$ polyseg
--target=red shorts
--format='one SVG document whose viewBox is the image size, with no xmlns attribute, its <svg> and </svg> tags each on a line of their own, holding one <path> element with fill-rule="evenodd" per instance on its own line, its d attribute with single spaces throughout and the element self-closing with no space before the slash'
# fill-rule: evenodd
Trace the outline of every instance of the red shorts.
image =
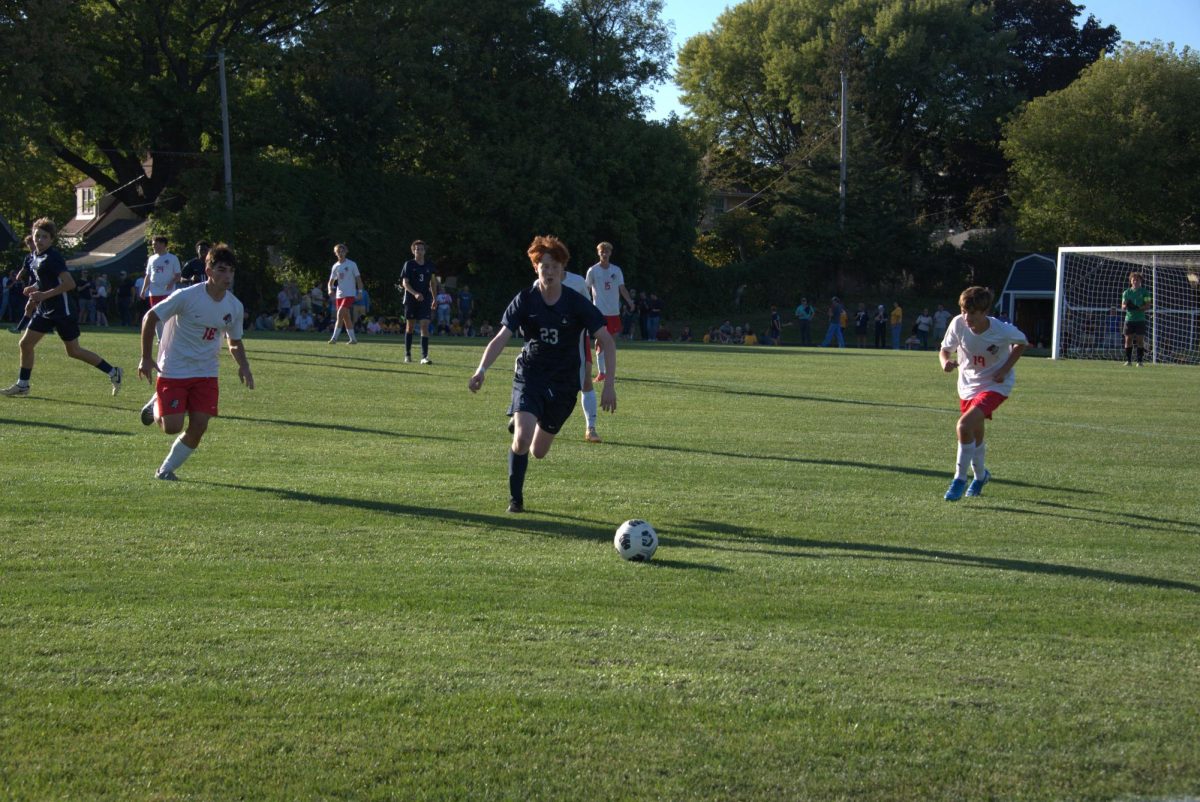
<svg viewBox="0 0 1200 802">
<path fill-rule="evenodd" d="M 150 306 L 152 307 L 162 301 L 164 300 L 169 296 L 159 296 L 149 295 L 147 299 Z"/>
<path fill-rule="evenodd" d="M 339 310 L 352 308 L 355 303 L 355 297 L 340 297 L 336 299 L 336 309 Z"/>
<path fill-rule="evenodd" d="M 606 329 L 607 329 L 609 333 L 615 336 L 621 334 L 622 328 L 621 319 L 619 315 L 612 316 L 605 316 Z"/>
<path fill-rule="evenodd" d="M 978 408 L 982 410 L 988 420 L 992 419 L 992 413 L 1005 401 L 1007 397 L 996 392 L 992 391 L 986 391 L 966 400 L 960 400 L 960 413 L 965 414 L 973 408 Z"/>
<path fill-rule="evenodd" d="M 158 376 L 156 384 L 159 417 L 187 412 L 197 412 L 213 416 L 218 416 L 219 383 L 216 377 L 173 379 Z"/>
</svg>

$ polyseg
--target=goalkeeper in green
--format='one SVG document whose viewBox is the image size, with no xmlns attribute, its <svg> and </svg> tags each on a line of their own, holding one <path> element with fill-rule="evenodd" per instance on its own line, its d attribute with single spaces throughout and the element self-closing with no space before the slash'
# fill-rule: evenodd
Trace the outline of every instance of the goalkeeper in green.
<svg viewBox="0 0 1200 802">
<path fill-rule="evenodd" d="M 1143 367 L 1145 334 L 1147 326 L 1146 310 L 1152 299 L 1151 291 L 1143 287 L 1143 275 L 1139 272 L 1130 272 L 1129 277 L 1130 287 L 1122 293 L 1121 306 L 1125 313 L 1124 342 L 1125 366 L 1131 366 L 1134 346 L 1137 350 L 1136 357 L 1138 367 Z"/>
</svg>

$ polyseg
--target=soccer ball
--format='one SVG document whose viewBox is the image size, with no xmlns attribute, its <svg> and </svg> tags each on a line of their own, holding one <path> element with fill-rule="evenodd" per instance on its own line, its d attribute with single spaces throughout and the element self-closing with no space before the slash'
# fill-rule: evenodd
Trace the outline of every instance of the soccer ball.
<svg viewBox="0 0 1200 802">
<path fill-rule="evenodd" d="M 614 537 L 614 546 L 619 555 L 626 560 L 637 561 L 647 561 L 651 559 L 658 546 L 658 537 L 653 527 L 646 521 L 634 519 L 624 522 L 617 530 Z"/>
</svg>

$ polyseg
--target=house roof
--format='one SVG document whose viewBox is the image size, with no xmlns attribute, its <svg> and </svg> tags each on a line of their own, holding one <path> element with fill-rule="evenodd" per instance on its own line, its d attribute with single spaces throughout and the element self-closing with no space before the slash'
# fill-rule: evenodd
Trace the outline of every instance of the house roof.
<svg viewBox="0 0 1200 802">
<path fill-rule="evenodd" d="M 1056 260 L 1051 256 L 1044 254 L 1032 254 L 1014 261 L 1002 293 L 1018 292 L 1025 293 L 1043 293 L 1049 296 L 1054 296 L 1056 284 Z"/>
<path fill-rule="evenodd" d="M 139 272 L 144 269 L 148 251 L 145 240 L 147 224 L 144 220 L 124 220 L 115 221 L 90 235 L 85 241 L 79 253 L 66 261 L 70 270 L 86 269 L 108 273 L 127 272 Z"/>
</svg>

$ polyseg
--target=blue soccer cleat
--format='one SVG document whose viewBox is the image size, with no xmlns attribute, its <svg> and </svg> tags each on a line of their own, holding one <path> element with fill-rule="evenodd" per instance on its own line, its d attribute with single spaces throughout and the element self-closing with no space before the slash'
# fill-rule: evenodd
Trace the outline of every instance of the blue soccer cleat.
<svg viewBox="0 0 1200 802">
<path fill-rule="evenodd" d="M 963 496 L 967 486 L 967 479 L 959 479 L 955 478 L 951 483 L 943 498 L 948 501 L 959 501 Z"/>
<path fill-rule="evenodd" d="M 966 497 L 977 497 L 982 495 L 983 488 L 990 480 L 990 471 L 985 469 L 983 476 L 974 478 L 970 483 L 966 491 Z"/>
</svg>

